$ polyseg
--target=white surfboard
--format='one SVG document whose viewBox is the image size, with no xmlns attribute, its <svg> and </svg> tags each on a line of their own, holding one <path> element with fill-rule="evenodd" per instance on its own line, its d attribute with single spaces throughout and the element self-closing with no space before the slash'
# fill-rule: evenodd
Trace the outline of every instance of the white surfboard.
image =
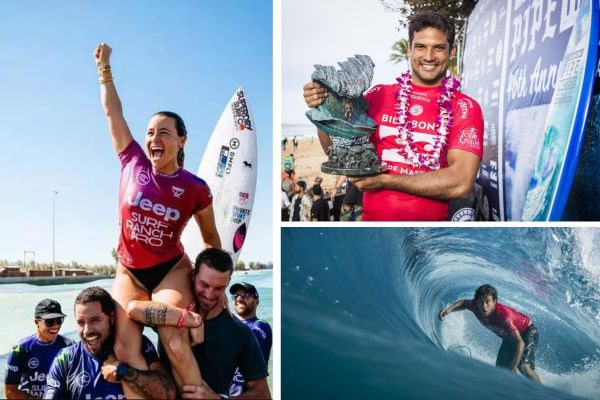
<svg viewBox="0 0 600 400">
<path fill-rule="evenodd" d="M 235 263 L 240 254 L 250 222 L 255 193 L 257 172 L 257 146 L 255 126 L 250 108 L 244 91 L 240 86 L 226 106 L 211 135 L 196 175 L 206 181 L 212 193 L 216 226 L 219 233 L 223 249 L 230 252 Z M 187 254 L 193 262 L 203 247 L 198 225 L 192 217 L 182 234 L 181 240 Z"/>
</svg>

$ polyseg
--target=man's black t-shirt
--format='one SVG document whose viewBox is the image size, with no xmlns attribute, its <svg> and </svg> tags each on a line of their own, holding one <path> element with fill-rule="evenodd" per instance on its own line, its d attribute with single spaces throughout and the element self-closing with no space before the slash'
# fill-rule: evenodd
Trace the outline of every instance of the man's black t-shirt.
<svg viewBox="0 0 600 400">
<path fill-rule="evenodd" d="M 329 206 L 326 200 L 319 198 L 318 200 L 314 201 L 311 210 L 311 219 L 319 221 L 329 221 Z"/>
<path fill-rule="evenodd" d="M 219 394 L 228 394 L 230 385 L 236 369 L 238 367 L 246 382 L 259 379 L 268 376 L 267 367 L 256 338 L 248 327 L 225 311 L 224 311 L 215 318 L 205 321 L 205 337 L 204 342 L 191 348 L 200 368 L 202 377 L 213 391 Z M 160 345 L 160 356 L 169 371 L 171 367 L 164 349 Z"/>
</svg>

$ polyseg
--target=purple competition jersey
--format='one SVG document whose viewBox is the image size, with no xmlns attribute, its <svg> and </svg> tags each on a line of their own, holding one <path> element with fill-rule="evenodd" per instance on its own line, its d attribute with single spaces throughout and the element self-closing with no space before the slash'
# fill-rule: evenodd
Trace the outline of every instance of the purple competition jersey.
<svg viewBox="0 0 600 400">
<path fill-rule="evenodd" d="M 255 336 L 258 342 L 266 365 L 268 366 L 268 363 L 272 346 L 272 331 L 270 325 L 265 321 L 260 320 L 256 317 L 246 320 L 239 320 L 249 327 L 252 332 Z M 246 391 L 246 387 L 243 376 L 238 368 L 237 368 L 233 377 L 230 389 L 229 396 L 237 396 Z"/>
<path fill-rule="evenodd" d="M 133 141 L 118 155 L 122 165 L 119 196 L 120 220 L 120 236 L 118 250 L 119 260 L 124 266 L 134 269 L 149 268 L 182 255 L 184 250 L 180 240 L 181 234 L 191 216 L 213 203 L 210 190 L 206 182 L 182 168 L 170 175 L 163 174 L 154 170 L 150 161 L 138 143 Z"/>
<path fill-rule="evenodd" d="M 74 343 L 73 341 L 59 334 L 54 341 L 45 343 L 38 340 L 35 334 L 21 340 L 18 344 L 14 346 L 8 356 L 5 380 L 5 385 L 18 385 L 18 389 L 32 397 L 43 398 L 44 392 L 46 388 L 46 376 L 55 357 L 60 350 Z"/>
<path fill-rule="evenodd" d="M 106 381 L 102 375 L 101 368 L 106 356 L 99 358 L 90 353 L 85 345 L 81 341 L 61 351 L 56 357 L 48 373 L 47 388 L 43 399 L 79 399 L 92 400 L 125 399 L 121 384 Z M 154 346 L 147 337 L 143 335 L 142 344 L 142 353 L 148 365 L 158 361 L 158 355 Z"/>
</svg>

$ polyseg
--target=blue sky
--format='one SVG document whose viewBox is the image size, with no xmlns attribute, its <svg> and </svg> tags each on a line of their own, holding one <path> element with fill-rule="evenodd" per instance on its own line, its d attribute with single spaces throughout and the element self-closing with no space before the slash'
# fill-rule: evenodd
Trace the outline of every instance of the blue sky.
<svg viewBox="0 0 600 400">
<path fill-rule="evenodd" d="M 0 197 L 0 259 L 23 260 L 24 251 L 35 251 L 37 262 L 52 262 L 52 192 L 56 189 L 56 261 L 65 263 L 112 264 L 111 250 L 118 241 L 118 200 L 119 162 L 112 148 L 100 102 L 96 68 L 92 54 L 98 42 L 107 42 L 113 49 L 112 70 L 128 124 L 136 140 L 143 141 L 146 124 L 154 112 L 167 109 L 179 113 L 186 123 L 189 135 L 186 145 L 186 168 L 195 172 L 209 137 L 224 107 L 238 86 L 243 86 L 253 112 L 258 135 L 259 164 L 257 190 L 252 219 L 241 259 L 247 261 L 272 261 L 272 8 L 270 1 L 121 1 L 105 0 L 100 2 L 82 1 L 60 2 L 32 1 L 0 3 L 0 135 L 3 151 L 0 161 L 2 193 Z"/>
</svg>

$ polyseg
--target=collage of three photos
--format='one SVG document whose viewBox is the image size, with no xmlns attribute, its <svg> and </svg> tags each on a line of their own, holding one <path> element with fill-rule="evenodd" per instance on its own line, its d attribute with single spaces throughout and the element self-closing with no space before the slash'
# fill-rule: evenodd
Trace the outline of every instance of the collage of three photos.
<svg viewBox="0 0 600 400">
<path fill-rule="evenodd" d="M 38 1 L 32 9 L 16 3 L 0 5 L 6 23 L 0 25 L 1 114 L 8 151 L 2 159 L 6 230 L 0 237 L 0 299 L 6 323 L 0 350 L 1 398 L 92 399 L 138 398 L 257 399 L 353 398 L 452 399 L 600 399 L 600 208 L 597 204 L 600 131 L 600 2 L 596 0 L 421 1 L 417 0 L 154 2 L 69 3 L 58 7 Z"/>
</svg>

